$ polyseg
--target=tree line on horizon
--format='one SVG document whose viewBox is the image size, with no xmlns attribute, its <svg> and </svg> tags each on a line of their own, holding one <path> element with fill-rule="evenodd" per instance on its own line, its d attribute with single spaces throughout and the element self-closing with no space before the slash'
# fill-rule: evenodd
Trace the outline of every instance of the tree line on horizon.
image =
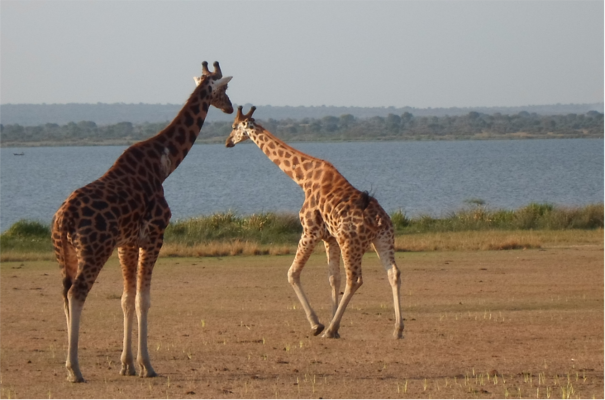
<svg viewBox="0 0 605 400">
<path fill-rule="evenodd" d="M 135 124 L 148 123 L 161 123 L 171 120 L 182 108 L 183 104 L 156 104 L 140 103 L 136 104 L 116 103 L 98 103 L 94 104 L 82 103 L 70 103 L 66 104 L 0 104 L 1 122 L 5 124 L 19 124 L 23 126 L 34 126 L 49 123 L 64 124 L 81 121 L 93 121 L 99 125 L 110 125 L 125 121 Z M 255 115 L 257 119 L 273 118 L 277 120 L 292 119 L 298 120 L 306 118 L 320 119 L 326 116 L 338 116 L 348 114 L 360 119 L 366 119 L 376 116 L 385 117 L 389 114 L 401 115 L 407 111 L 417 117 L 425 116 L 429 117 L 462 116 L 472 111 L 490 115 L 495 113 L 513 115 L 523 111 L 545 115 L 584 114 L 592 110 L 604 113 L 604 104 L 600 103 L 527 105 L 500 107 L 496 106 L 460 107 L 437 108 L 433 107 L 423 108 L 407 106 L 403 107 L 365 107 L 343 106 L 277 106 L 256 104 L 257 108 Z M 205 122 L 225 121 L 230 123 L 234 116 L 219 112 L 209 112 Z M 242 104 L 248 110 L 253 104 Z"/>
<path fill-rule="evenodd" d="M 519 133 L 526 137 L 603 137 L 604 125 L 603 113 L 591 111 L 584 114 L 542 115 L 523 111 L 515 114 L 488 114 L 472 111 L 464 115 L 456 116 L 415 116 L 408 111 L 400 115 L 391 113 L 385 117 L 357 118 L 350 114 L 318 118 L 286 119 L 256 119 L 262 126 L 277 136 L 290 141 L 336 141 L 359 140 L 433 140 L 446 139 L 505 138 Z M 34 126 L 22 126 L 18 124 L 0 124 L 0 141 L 3 146 L 35 144 L 72 144 L 85 145 L 108 144 L 127 144 L 149 138 L 163 129 L 170 122 L 134 124 L 130 122 L 123 122 L 107 125 L 99 125 L 90 121 L 80 121 L 62 125 L 51 123 Z M 231 131 L 231 122 L 215 121 L 205 123 L 197 141 L 201 143 L 217 143 L 225 139 Z"/>
</svg>

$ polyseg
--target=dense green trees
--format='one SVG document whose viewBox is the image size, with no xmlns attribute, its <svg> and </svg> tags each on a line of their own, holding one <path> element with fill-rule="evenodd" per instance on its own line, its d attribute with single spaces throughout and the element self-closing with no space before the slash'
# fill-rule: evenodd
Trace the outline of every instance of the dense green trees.
<svg viewBox="0 0 605 400">
<path fill-rule="evenodd" d="M 288 118 L 280 120 L 270 119 L 258 121 L 269 131 L 287 140 L 306 141 L 337 140 L 411 140 L 444 139 L 500 138 L 513 137 L 603 137 L 604 124 L 603 114 L 595 111 L 584 114 L 550 115 L 539 115 L 535 113 L 521 112 L 514 114 L 485 114 L 473 111 L 465 115 L 455 116 L 415 116 L 407 111 L 400 115 L 390 113 L 386 117 L 376 116 L 359 120 L 350 114 L 344 114 L 338 117 L 326 116 L 319 119 L 305 118 L 298 120 Z M 0 125 L 0 142 L 3 146 L 35 144 L 126 144 L 149 138 L 165 127 L 168 122 L 135 124 L 124 122 L 111 125 L 101 125 L 88 121 L 82 121 L 77 123 L 73 122 L 63 125 L 49 123 L 42 125 L 25 127 L 17 124 Z M 231 131 L 231 122 L 206 122 L 199 136 L 198 142 L 221 142 Z"/>
</svg>

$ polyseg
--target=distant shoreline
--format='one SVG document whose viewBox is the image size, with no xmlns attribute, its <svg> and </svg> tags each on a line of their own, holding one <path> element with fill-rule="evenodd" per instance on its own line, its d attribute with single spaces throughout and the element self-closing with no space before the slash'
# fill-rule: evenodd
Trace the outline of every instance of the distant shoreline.
<svg viewBox="0 0 605 400">
<path fill-rule="evenodd" d="M 494 141 L 499 140 L 503 141 L 516 140 L 536 140 L 545 139 L 549 140 L 572 139 L 604 139 L 604 135 L 595 135 L 591 134 L 585 135 L 574 135 L 532 134 L 524 132 L 499 135 L 486 135 L 486 134 L 462 136 L 428 137 L 402 138 L 372 138 L 330 139 L 322 139 L 316 138 L 313 140 L 289 139 L 288 143 L 306 143 L 310 142 L 333 143 L 362 142 L 405 142 L 448 141 Z M 108 146 L 129 146 L 146 139 L 134 141 L 125 139 L 121 140 L 115 138 L 114 140 L 98 141 L 63 141 L 59 142 L 53 141 L 27 142 L 0 142 L 0 148 L 24 148 L 47 147 L 85 147 Z M 198 139 L 194 145 L 222 144 L 225 140 L 213 138 L 211 139 Z"/>
</svg>

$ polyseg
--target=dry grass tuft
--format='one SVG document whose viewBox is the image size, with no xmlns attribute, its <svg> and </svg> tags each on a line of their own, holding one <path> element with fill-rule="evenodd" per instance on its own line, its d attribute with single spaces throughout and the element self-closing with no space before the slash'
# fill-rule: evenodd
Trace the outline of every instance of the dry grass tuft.
<svg viewBox="0 0 605 400">
<path fill-rule="evenodd" d="M 236 256 L 265 255 L 282 255 L 294 253 L 296 248 L 295 246 L 281 245 L 263 245 L 253 242 L 236 240 L 227 242 L 215 241 L 208 243 L 202 243 L 189 246 L 182 243 L 168 243 L 164 245 L 160 253 L 160 257 L 213 257 Z"/>
<path fill-rule="evenodd" d="M 11 250 L 7 251 L 3 251 L 0 255 L 0 262 L 23 261 L 54 261 L 55 259 L 54 253 L 50 251 L 46 252 L 24 252 L 17 250 Z"/>
<path fill-rule="evenodd" d="M 542 241 L 534 232 L 520 231 L 469 231 L 465 232 L 456 232 L 428 233 L 397 236 L 395 240 L 395 247 L 396 251 L 461 251 L 494 250 L 532 249 L 542 247 Z"/>
</svg>

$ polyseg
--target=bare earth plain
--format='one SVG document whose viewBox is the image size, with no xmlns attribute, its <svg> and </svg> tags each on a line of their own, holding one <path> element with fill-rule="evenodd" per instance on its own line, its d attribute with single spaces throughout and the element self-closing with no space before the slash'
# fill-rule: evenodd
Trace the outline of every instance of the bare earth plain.
<svg viewBox="0 0 605 400">
<path fill-rule="evenodd" d="M 57 263 L 48 261 L 2 262 L 1 267 L 1 398 L 374 398 L 604 398 L 604 262 L 602 244 L 524 250 L 397 253 L 397 261 L 403 273 L 402 302 L 406 337 L 398 342 L 391 337 L 394 325 L 391 292 L 386 276 L 375 255 L 367 253 L 364 260 L 364 283 L 349 305 L 340 330 L 341 340 L 313 337 L 301 307 L 285 276 L 293 256 L 241 256 L 218 258 L 160 258 L 154 272 L 149 342 L 152 363 L 159 378 L 124 377 L 119 375 L 122 336 L 121 273 L 115 256 L 103 269 L 85 304 L 80 337 L 80 365 L 87 383 L 74 385 L 65 381 L 66 331 Z M 330 308 L 325 255 L 313 254 L 302 276 L 304 287 L 323 324 L 328 322 Z"/>
</svg>

